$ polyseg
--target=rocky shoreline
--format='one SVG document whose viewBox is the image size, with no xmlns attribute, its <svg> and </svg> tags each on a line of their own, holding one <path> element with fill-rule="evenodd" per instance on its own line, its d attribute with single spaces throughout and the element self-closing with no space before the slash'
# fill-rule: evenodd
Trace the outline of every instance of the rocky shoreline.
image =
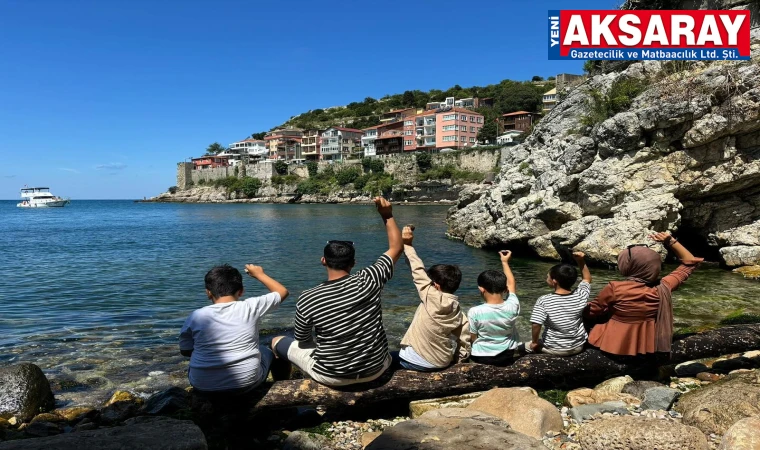
<svg viewBox="0 0 760 450">
<path fill-rule="evenodd" d="M 311 407 L 280 411 L 276 416 L 252 418 L 256 427 L 243 425 L 247 419 L 233 418 L 225 408 L 187 389 L 173 387 L 144 399 L 128 391 L 116 391 L 101 408 L 75 407 L 53 409 L 51 390 L 40 369 L 30 363 L 0 369 L 0 447 L 4 449 L 61 448 L 91 448 L 96 442 L 101 449 L 156 448 L 186 449 L 229 448 L 357 450 L 379 450 L 403 448 L 401 444 L 421 449 L 460 449 L 463 442 L 484 450 L 505 448 L 569 450 L 659 449 L 664 450 L 755 450 L 760 443 L 760 350 L 686 362 L 660 373 L 659 381 L 633 380 L 629 375 L 611 378 L 595 386 L 568 391 L 537 391 L 529 387 L 499 388 L 457 396 L 411 401 L 406 417 L 384 417 L 381 409 L 373 419 L 334 421 L 329 410 Z M 234 414 L 242 414 L 238 405 Z"/>
</svg>

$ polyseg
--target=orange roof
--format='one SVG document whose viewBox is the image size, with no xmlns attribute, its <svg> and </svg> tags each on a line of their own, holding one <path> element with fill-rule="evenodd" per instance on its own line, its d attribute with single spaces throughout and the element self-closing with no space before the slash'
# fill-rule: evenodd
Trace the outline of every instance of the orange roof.
<svg viewBox="0 0 760 450">
<path fill-rule="evenodd" d="M 503 117 L 520 115 L 531 114 L 535 114 L 527 111 L 516 111 L 518 112 L 506 113 L 508 114 L 503 114 Z"/>
<path fill-rule="evenodd" d="M 349 128 L 339 127 L 330 127 L 340 131 L 344 131 L 351 132 L 362 133 L 362 130 Z"/>
<path fill-rule="evenodd" d="M 264 140 L 259 140 L 250 138 L 246 138 L 246 139 L 239 141 L 236 142 L 264 142 Z"/>
</svg>

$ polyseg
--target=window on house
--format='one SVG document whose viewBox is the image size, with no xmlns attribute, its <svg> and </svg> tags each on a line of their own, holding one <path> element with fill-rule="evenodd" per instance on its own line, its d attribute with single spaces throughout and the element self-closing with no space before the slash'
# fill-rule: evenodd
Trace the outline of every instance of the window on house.
<svg viewBox="0 0 760 450">
<path fill-rule="evenodd" d="M 409 126 L 413 125 L 413 121 L 405 121 L 404 124 L 405 126 Z"/>
<path fill-rule="evenodd" d="M 476 117 L 475 116 L 471 116 L 470 118 L 470 122 L 474 122 L 476 121 Z"/>
<path fill-rule="evenodd" d="M 454 114 L 450 114 L 448 115 L 444 115 L 443 118 L 444 121 L 452 120 L 456 120 L 456 115 Z"/>
<path fill-rule="evenodd" d="M 468 139 L 464 136 L 461 136 L 460 141 L 462 142 L 466 142 L 467 140 Z"/>
<path fill-rule="evenodd" d="M 409 136 L 413 135 L 413 131 L 411 130 L 406 130 L 404 134 L 408 136 Z"/>
<path fill-rule="evenodd" d="M 470 138 L 469 142 L 471 143 L 475 143 L 476 141 L 477 140 L 473 137 L 470 137 Z"/>
</svg>

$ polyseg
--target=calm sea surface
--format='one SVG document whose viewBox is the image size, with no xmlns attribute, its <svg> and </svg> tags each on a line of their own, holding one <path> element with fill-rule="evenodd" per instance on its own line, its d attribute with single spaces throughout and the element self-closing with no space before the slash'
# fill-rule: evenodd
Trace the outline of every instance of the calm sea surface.
<svg viewBox="0 0 760 450">
<path fill-rule="evenodd" d="M 325 272 L 319 261 L 324 243 L 331 238 L 356 242 L 358 267 L 369 264 L 388 248 L 382 222 L 372 206 L 342 205 L 205 205 L 137 204 L 130 201 L 76 201 L 62 209 L 20 209 L 14 201 L 0 201 L 0 366 L 23 362 L 37 363 L 51 379 L 60 405 L 100 402 L 116 388 L 129 388 L 146 394 L 169 385 L 186 385 L 187 360 L 178 355 L 177 336 L 183 320 L 192 310 L 207 305 L 203 282 L 206 271 L 216 264 L 229 263 L 242 270 L 245 263 L 261 264 L 266 272 L 289 288 L 291 295 L 278 310 L 263 319 L 262 329 L 275 330 L 291 327 L 297 295 L 324 280 Z M 394 214 L 400 224 L 413 223 L 417 226 L 415 244 L 425 264 L 444 263 L 460 264 L 464 277 L 458 294 L 465 309 L 480 303 L 475 280 L 481 270 L 500 267 L 497 255 L 445 239 L 446 206 L 397 206 Z M 706 264 L 673 296 L 678 326 L 714 321 L 737 309 L 760 313 L 759 284 Z M 405 262 L 402 258 L 383 295 L 384 319 L 391 347 L 396 348 L 419 303 Z M 522 307 L 521 329 L 527 337 L 527 319 L 537 297 L 549 291 L 543 282 L 550 263 L 519 259 L 513 261 Z M 614 271 L 594 270 L 594 293 L 617 275 Z M 246 294 L 255 295 L 265 292 L 259 283 L 245 275 Z"/>
</svg>

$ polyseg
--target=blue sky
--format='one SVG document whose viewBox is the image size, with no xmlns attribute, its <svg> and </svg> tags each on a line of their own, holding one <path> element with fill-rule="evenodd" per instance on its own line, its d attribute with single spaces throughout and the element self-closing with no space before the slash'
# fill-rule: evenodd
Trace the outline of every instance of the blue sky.
<svg viewBox="0 0 760 450">
<path fill-rule="evenodd" d="M 272 127 L 301 112 L 416 89 L 492 84 L 506 78 L 521 80 L 564 72 L 581 73 L 581 62 L 547 60 L 546 14 L 549 9 L 612 9 L 617 0 L 520 2 L 501 0 L 475 2 L 443 0 L 366 2 L 362 1 L 132 0 L 0 0 L 0 153 L 4 162 L 0 167 L 0 199 L 17 198 L 21 185 L 51 185 L 54 193 L 76 199 L 129 199 L 155 195 L 174 184 L 176 162 L 201 153 L 211 141 L 227 144 Z"/>
</svg>

